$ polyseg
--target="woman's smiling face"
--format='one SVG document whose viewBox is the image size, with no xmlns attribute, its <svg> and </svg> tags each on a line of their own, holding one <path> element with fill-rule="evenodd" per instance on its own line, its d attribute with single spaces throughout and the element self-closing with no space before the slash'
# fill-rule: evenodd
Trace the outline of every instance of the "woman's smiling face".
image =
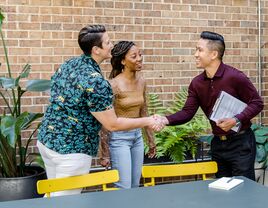
<svg viewBox="0 0 268 208">
<path fill-rule="evenodd" d="M 133 45 L 126 54 L 124 59 L 122 61 L 123 66 L 124 64 L 124 69 L 130 69 L 132 71 L 140 71 L 142 68 L 142 60 L 143 60 L 141 52 L 139 48 L 135 45 Z"/>
</svg>

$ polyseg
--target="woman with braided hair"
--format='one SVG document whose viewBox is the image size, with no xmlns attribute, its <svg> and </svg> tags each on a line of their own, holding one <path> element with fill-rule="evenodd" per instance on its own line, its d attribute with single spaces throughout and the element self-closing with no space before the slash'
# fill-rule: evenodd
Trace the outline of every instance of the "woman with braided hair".
<svg viewBox="0 0 268 208">
<path fill-rule="evenodd" d="M 114 100 L 113 103 L 116 115 L 120 117 L 131 118 L 146 117 L 147 115 L 146 96 L 145 98 L 146 87 L 145 80 L 139 75 L 142 68 L 142 57 L 141 52 L 137 46 L 133 42 L 127 41 L 121 41 L 115 45 L 112 51 L 112 56 L 111 60 L 112 70 L 109 76 L 114 96 Z M 109 132 L 105 129 L 102 129 L 101 134 L 101 145 L 100 152 L 101 164 L 107 168 L 111 162 L 112 169 L 119 169 L 120 181 L 114 185 L 120 188 L 133 188 L 139 186 L 144 153 L 144 148 L 141 127 L 127 131 L 117 131 Z M 145 133 L 148 140 L 149 150 L 149 157 L 153 157 L 155 154 L 155 146 L 153 134 L 149 128 L 145 127 Z"/>
</svg>

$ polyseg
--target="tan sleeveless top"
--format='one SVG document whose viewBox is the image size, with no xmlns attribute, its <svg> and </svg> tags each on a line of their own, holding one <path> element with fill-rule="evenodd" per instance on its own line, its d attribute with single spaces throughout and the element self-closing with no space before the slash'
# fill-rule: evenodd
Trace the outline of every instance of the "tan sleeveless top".
<svg viewBox="0 0 268 208">
<path fill-rule="evenodd" d="M 114 106 L 115 112 L 118 117 L 135 118 L 142 116 L 140 114 L 141 109 L 144 104 L 144 102 L 143 91 L 139 90 L 141 91 L 120 91 L 114 92 Z"/>
<path fill-rule="evenodd" d="M 109 80 L 110 84 L 111 84 L 114 96 L 113 104 L 115 112 L 117 116 L 117 117 L 134 118 L 148 116 L 146 101 L 144 96 L 145 94 L 145 90 L 146 86 L 144 81 L 139 82 L 139 85 L 137 86 L 137 90 L 124 90 L 121 86 L 121 90 L 118 86 L 117 80 L 115 79 L 111 79 L 113 80 Z M 103 128 L 100 132 L 100 134 L 101 140 L 99 148 L 99 157 L 104 158 L 109 158 L 109 146 L 110 132 L 106 130 L 108 129 Z M 154 136 L 152 130 L 149 128 L 145 127 L 145 132 L 147 140 L 148 140 L 149 146 L 151 145 L 155 146 L 154 141 Z"/>
</svg>

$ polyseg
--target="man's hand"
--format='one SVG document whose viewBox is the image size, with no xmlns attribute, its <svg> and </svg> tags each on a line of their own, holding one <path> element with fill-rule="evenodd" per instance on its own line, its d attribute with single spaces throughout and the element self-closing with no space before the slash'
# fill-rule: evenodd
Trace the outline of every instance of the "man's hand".
<svg viewBox="0 0 268 208">
<path fill-rule="evenodd" d="M 234 118 L 225 118 L 223 119 L 219 119 L 216 123 L 218 127 L 219 127 L 226 132 L 228 132 L 232 127 L 236 126 L 236 119 Z"/>
</svg>

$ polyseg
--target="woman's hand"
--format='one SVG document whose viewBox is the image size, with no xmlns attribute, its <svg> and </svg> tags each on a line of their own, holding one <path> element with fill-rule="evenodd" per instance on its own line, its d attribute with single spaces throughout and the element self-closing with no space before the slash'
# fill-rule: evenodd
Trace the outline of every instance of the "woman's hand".
<svg viewBox="0 0 268 208">
<path fill-rule="evenodd" d="M 107 169 L 108 169 L 108 168 L 110 165 L 110 159 L 108 158 L 100 158 L 100 164 Z"/>
<path fill-rule="evenodd" d="M 155 157 L 156 153 L 156 145 L 154 144 L 150 145 L 149 143 L 149 146 L 148 157 L 151 158 Z"/>
</svg>

